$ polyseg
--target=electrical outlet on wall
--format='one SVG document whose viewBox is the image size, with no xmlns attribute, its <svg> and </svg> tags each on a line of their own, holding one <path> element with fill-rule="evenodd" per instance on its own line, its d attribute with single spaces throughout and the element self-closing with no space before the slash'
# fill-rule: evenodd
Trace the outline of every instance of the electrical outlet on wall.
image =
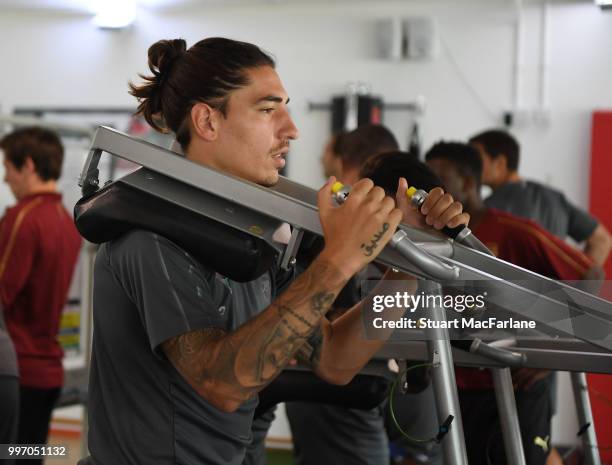
<svg viewBox="0 0 612 465">
<path fill-rule="evenodd" d="M 381 58 L 392 60 L 426 60 L 435 58 L 439 52 L 439 42 L 434 19 L 430 17 L 420 17 L 419 16 L 402 18 L 394 17 L 381 19 L 377 21 L 377 31 L 378 53 Z"/>
<path fill-rule="evenodd" d="M 433 18 L 429 17 L 410 17 L 403 19 L 403 35 L 405 42 L 404 57 L 410 60 L 425 60 L 435 58 L 439 52 L 439 43 L 436 28 L 436 24 Z"/>
</svg>

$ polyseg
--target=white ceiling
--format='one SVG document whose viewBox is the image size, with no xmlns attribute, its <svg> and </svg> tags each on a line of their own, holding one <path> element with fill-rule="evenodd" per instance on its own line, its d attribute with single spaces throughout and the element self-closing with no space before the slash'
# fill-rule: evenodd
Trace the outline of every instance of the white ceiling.
<svg viewBox="0 0 612 465">
<path fill-rule="evenodd" d="M 64 12 L 77 12 L 88 13 L 92 12 L 96 0 L 0 0 L 0 9 L 27 10 L 40 10 Z M 162 9 L 170 7 L 181 7 L 190 4 L 198 3 L 196 0 L 138 0 L 138 4 L 147 7 L 155 9 Z"/>
<path fill-rule="evenodd" d="M 374 2 L 379 0 L 135 0 L 139 6 L 156 11 L 165 11 L 200 5 L 213 6 L 231 5 L 268 4 L 346 3 L 369 2 Z M 103 2 L 112 0 L 0 0 L 0 10 L 28 10 L 83 13 L 90 14 L 95 11 L 93 5 L 98 2 Z M 593 0 L 489 0 L 501 3 L 511 4 L 518 3 L 536 3 L 544 1 L 553 2 L 571 1 L 580 2 L 593 2 Z M 438 0 L 442 1 L 470 1 L 468 0 Z M 394 0 L 398 1 L 416 1 L 414 0 Z"/>
<path fill-rule="evenodd" d="M 88 13 L 94 11 L 92 6 L 97 0 L 0 0 L 0 10 L 6 9 L 19 10 L 29 10 Z M 200 4 L 207 5 L 232 5 L 241 4 L 245 5 L 254 3 L 273 4 L 300 3 L 312 3 L 313 0 L 137 0 L 138 5 L 153 10 L 161 10 L 176 9 Z M 315 0 L 321 2 L 328 2 L 367 1 L 369 0 Z"/>
</svg>

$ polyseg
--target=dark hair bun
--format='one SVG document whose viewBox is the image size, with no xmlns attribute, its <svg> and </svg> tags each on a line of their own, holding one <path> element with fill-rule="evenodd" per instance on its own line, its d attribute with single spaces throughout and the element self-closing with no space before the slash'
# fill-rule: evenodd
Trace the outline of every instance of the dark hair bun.
<svg viewBox="0 0 612 465">
<path fill-rule="evenodd" d="M 153 75 L 149 76 L 139 75 L 145 80 L 142 85 L 129 84 L 130 90 L 130 94 L 136 97 L 139 102 L 137 113 L 142 114 L 147 122 L 154 128 L 165 133 L 167 129 L 163 112 L 163 84 L 167 79 L 172 68 L 175 63 L 187 50 L 185 39 L 174 39 L 172 40 L 161 40 L 153 44 L 148 51 L 148 65 Z"/>
<path fill-rule="evenodd" d="M 250 82 L 245 71 L 260 66 L 274 67 L 274 60 L 255 45 L 223 38 L 210 37 L 197 42 L 188 49 L 184 39 L 161 40 L 153 44 L 148 51 L 148 63 L 151 75 L 139 75 L 144 82 L 137 84 L 129 82 L 130 94 L 137 98 L 138 104 L 137 114 L 141 114 L 152 127 L 162 132 L 173 131 L 184 151 L 189 144 L 191 135 L 189 121 L 190 112 L 195 102 L 204 102 L 225 115 L 229 93 L 236 89 L 246 86 Z"/>
<path fill-rule="evenodd" d="M 148 52 L 149 67 L 155 75 L 166 75 L 170 70 L 176 59 L 183 55 L 187 49 L 187 45 L 185 39 L 174 39 L 170 40 L 161 40 L 152 45 L 149 49 Z"/>
</svg>

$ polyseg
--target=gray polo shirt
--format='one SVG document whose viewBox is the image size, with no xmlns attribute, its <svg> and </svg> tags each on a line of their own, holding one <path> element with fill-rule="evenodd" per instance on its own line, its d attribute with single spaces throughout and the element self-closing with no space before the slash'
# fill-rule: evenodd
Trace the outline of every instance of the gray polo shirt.
<svg viewBox="0 0 612 465">
<path fill-rule="evenodd" d="M 160 345 L 172 337 L 203 328 L 220 328 L 228 332 L 234 330 L 268 306 L 271 301 L 272 281 L 270 272 L 249 283 L 233 282 L 204 267 L 174 243 L 152 232 L 134 231 L 113 242 L 102 245 L 96 258 L 94 276 L 94 331 L 89 393 L 89 445 L 93 463 L 108 465 L 144 464 L 148 465 L 165 464 L 195 465 L 206 464 L 240 464 L 251 439 L 251 423 L 257 399 L 248 400 L 234 413 L 222 412 L 210 404 L 186 383 L 163 354 Z"/>
<path fill-rule="evenodd" d="M 590 236 L 598 225 L 597 220 L 585 211 L 570 203 L 562 192 L 532 181 L 520 181 L 505 184 L 496 189 L 485 201 L 486 206 L 511 213 L 517 216 L 533 220 L 552 233 L 561 238 L 571 237 L 577 242 L 582 242 Z"/>
</svg>

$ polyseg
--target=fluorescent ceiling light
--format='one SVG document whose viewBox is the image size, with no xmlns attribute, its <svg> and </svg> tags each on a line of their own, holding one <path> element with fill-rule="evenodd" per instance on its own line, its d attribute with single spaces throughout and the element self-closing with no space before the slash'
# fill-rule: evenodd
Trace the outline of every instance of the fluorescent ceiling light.
<svg viewBox="0 0 612 465">
<path fill-rule="evenodd" d="M 597 5 L 603 8 L 608 8 L 612 7 L 612 0 L 594 0 L 596 5 Z"/>
<path fill-rule="evenodd" d="M 95 25 L 101 28 L 118 29 L 127 27 L 134 22 L 136 15 L 136 0 L 98 0 L 93 3 L 93 10 L 95 14 L 93 21 Z"/>
</svg>

